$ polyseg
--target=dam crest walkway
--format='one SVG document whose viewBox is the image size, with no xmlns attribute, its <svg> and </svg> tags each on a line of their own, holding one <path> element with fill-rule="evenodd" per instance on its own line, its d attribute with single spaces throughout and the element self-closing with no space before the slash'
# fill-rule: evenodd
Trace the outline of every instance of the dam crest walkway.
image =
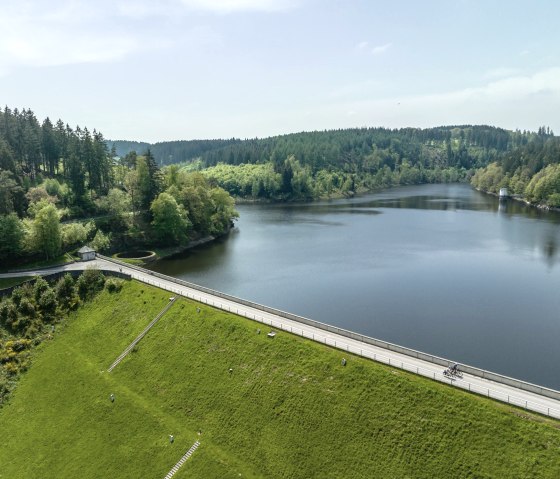
<svg viewBox="0 0 560 479">
<path fill-rule="evenodd" d="M 66 271 L 76 271 L 92 268 L 124 274 L 133 279 L 155 286 L 173 293 L 256 321 L 276 331 L 284 331 L 301 336 L 326 345 L 407 371 L 481 395 L 551 417 L 560 419 L 560 392 L 488 371 L 462 364 L 463 378 L 449 377 L 443 373 L 454 361 L 410 349 L 278 310 L 232 296 L 113 259 L 98 255 L 96 259 L 88 262 L 78 262 L 51 268 L 0 274 L 0 278 L 39 275 L 45 276 Z"/>
</svg>

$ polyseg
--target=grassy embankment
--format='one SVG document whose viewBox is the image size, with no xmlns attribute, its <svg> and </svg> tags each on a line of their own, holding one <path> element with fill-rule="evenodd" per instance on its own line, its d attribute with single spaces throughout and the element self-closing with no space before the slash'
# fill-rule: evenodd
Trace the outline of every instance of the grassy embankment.
<svg viewBox="0 0 560 479">
<path fill-rule="evenodd" d="M 180 298 L 133 352 L 110 374 L 105 369 L 169 300 L 166 292 L 133 282 L 126 284 L 120 294 L 103 293 L 71 317 L 49 342 L 43 343 L 8 404 L 0 410 L 0 478 L 114 478 L 163 477 L 197 438 L 202 445 L 174 477 L 221 478 L 248 477 L 307 478 L 504 477 L 513 478 L 560 477 L 560 423 L 347 354 L 348 366 L 341 367 L 342 352 L 281 332 L 273 339 L 257 332 L 257 324 L 203 305 L 197 314 L 197 304 Z M 171 445 L 168 434 L 176 436 Z M 108 399 L 114 393 L 115 403 Z"/>
</svg>

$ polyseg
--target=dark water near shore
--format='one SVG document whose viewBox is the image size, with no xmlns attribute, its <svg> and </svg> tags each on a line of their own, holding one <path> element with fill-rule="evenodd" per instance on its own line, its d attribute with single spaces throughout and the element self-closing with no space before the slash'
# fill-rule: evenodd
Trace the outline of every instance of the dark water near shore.
<svg viewBox="0 0 560 479">
<path fill-rule="evenodd" d="M 425 185 L 393 189 L 353 199 L 294 205 L 239 205 L 241 217 L 236 228 L 225 238 L 213 244 L 197 248 L 182 256 L 154 263 L 152 269 L 237 296 L 402 345 L 560 390 L 560 215 L 541 211 L 512 201 L 501 205 L 496 198 L 482 194 L 465 185 Z"/>
</svg>

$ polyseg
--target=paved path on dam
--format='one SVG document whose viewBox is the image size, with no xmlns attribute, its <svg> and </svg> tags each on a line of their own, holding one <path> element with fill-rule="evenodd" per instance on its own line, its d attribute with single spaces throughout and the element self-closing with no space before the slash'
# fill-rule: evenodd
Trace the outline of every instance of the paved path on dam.
<svg viewBox="0 0 560 479">
<path fill-rule="evenodd" d="M 129 275 L 134 279 L 217 308 L 237 314 L 259 322 L 268 327 L 263 329 L 263 333 L 273 330 L 277 332 L 286 331 L 344 351 L 387 364 L 395 368 L 406 370 L 459 388 L 546 415 L 560 419 L 560 400 L 474 375 L 463 373 L 463 379 L 446 377 L 443 373 L 445 367 L 429 361 L 387 349 L 320 328 L 237 302 L 232 298 L 226 298 L 179 283 L 175 278 L 167 277 L 136 267 L 99 258 L 88 262 L 79 262 L 57 267 L 24 272 L 0 274 L 0 278 L 36 275 L 46 275 L 61 271 L 82 270 L 91 267 L 113 271 L 119 271 Z M 349 362 L 351 357 L 345 357 Z"/>
</svg>

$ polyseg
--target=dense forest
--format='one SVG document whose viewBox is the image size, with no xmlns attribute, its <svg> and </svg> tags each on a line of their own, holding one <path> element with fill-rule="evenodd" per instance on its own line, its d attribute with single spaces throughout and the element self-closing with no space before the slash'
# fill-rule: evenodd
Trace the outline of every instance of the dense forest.
<svg viewBox="0 0 560 479">
<path fill-rule="evenodd" d="M 527 144 L 503 155 L 496 161 L 483 168 L 476 171 L 471 182 L 475 187 L 485 191 L 496 193 L 502 188 L 507 188 L 509 193 L 523 198 L 531 203 L 551 207 L 560 208 L 560 138 L 556 137 L 547 129 L 541 128 L 535 138 Z"/>
<path fill-rule="evenodd" d="M 208 152 L 221 149 L 242 142 L 238 139 L 232 139 L 228 140 L 187 140 L 164 142 L 159 142 L 152 144 L 144 142 L 120 140 L 107 142 L 115 149 L 113 150 L 120 158 L 133 151 L 140 152 L 150 149 L 157 161 L 158 165 L 162 166 L 179 163 L 188 162 L 195 158 L 201 157 Z"/>
<path fill-rule="evenodd" d="M 471 181 L 475 187 L 492 193 L 504 186 L 531 202 L 555 207 L 560 206 L 560 139 L 544 126 L 536 132 L 509 131 L 489 126 L 451 126 L 426 129 L 407 128 L 401 129 L 367 128 L 297 133 L 262 139 L 163 142 L 155 145 L 135 142 L 107 142 L 99 131 L 78 127 L 72 128 L 60 120 L 53 123 L 48 117 L 40 123 L 31 110 L 5 109 L 0 112 L 0 261 L 16 263 L 22 258 L 51 258 L 86 243 L 101 251 L 140 246 L 184 244 L 202 236 L 219 235 L 228 230 L 237 215 L 231 195 L 247 198 L 275 200 L 307 200 L 321 197 L 348 196 L 382 187 L 435 182 Z"/>
<path fill-rule="evenodd" d="M 99 250 L 150 245 L 183 244 L 194 238 L 210 235 L 218 235 L 227 231 L 236 215 L 232 198 L 221 188 L 210 184 L 201 173 L 180 171 L 175 167 L 160 169 L 149 148 L 141 155 L 133 151 L 119 159 L 114 150 L 110 151 L 101 133 L 78 127 L 73 129 L 60 120 L 53 124 L 48 117 L 41 124 L 31 110 L 10 110 L 7 106 L 0 114 L 0 259 L 4 264 L 18 262 L 23 257 L 49 259 L 87 243 Z"/>
<path fill-rule="evenodd" d="M 219 140 L 207 144 L 209 150 L 202 152 L 186 148 L 191 142 L 170 142 L 157 144 L 161 151 L 175 151 L 173 158 L 179 158 L 191 168 L 201 168 L 205 176 L 234 195 L 241 197 L 287 200 L 349 195 L 382 187 L 421 183 L 467 181 L 474 170 L 499 159 L 503 154 L 530 143 L 537 134 L 518 131 L 513 132 L 494 127 L 465 125 L 424 129 L 412 128 L 395 129 L 377 128 L 347 129 L 297 133 L 262 139 L 231 140 L 225 145 L 220 145 Z M 154 149 L 154 155 L 159 162 L 168 162 L 169 156 L 158 157 Z"/>
</svg>

